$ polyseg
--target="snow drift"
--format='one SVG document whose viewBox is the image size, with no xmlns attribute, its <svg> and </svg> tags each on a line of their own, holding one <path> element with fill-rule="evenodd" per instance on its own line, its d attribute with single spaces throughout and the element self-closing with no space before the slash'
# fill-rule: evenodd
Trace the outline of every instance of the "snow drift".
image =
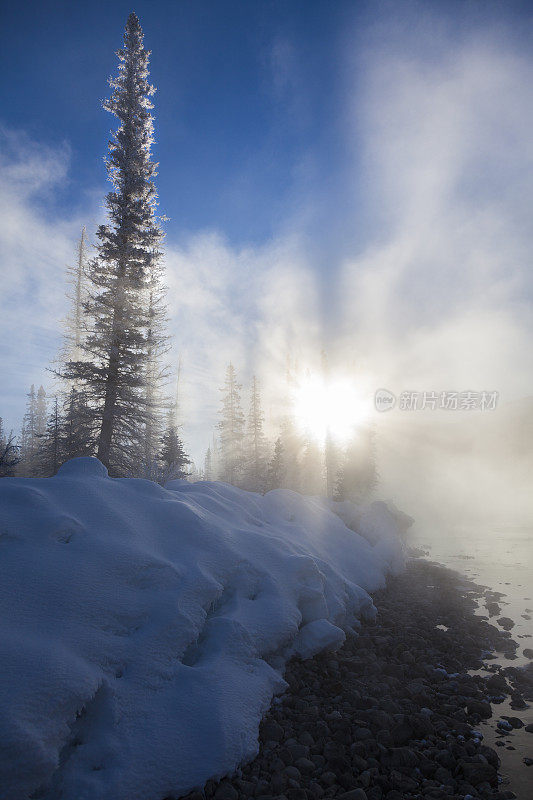
<svg viewBox="0 0 533 800">
<path fill-rule="evenodd" d="M 98 460 L 85 457 L 68 462 L 53 479 L 3 479 L 0 483 L 0 783 L 2 800 L 33 798 L 75 800 L 155 800 L 184 793 L 213 776 L 222 776 L 256 753 L 259 722 L 275 694 L 284 690 L 283 665 L 291 654 L 307 655 L 342 644 L 344 632 L 375 611 L 368 592 L 382 585 L 387 572 L 401 568 L 402 558 L 395 522 L 383 503 L 350 511 L 350 530 L 326 502 L 279 489 L 263 497 L 224 484 L 172 482 L 164 489 L 150 481 L 110 478 Z"/>
</svg>

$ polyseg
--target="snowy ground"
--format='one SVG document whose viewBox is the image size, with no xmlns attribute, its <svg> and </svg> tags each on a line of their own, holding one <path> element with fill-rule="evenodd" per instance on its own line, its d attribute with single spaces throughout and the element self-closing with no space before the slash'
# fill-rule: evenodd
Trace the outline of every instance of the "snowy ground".
<svg viewBox="0 0 533 800">
<path fill-rule="evenodd" d="M 0 782 L 3 800 L 35 798 L 74 800 L 155 800 L 202 785 L 210 776 L 221 776 L 256 753 L 259 722 L 274 694 L 284 690 L 283 667 L 290 654 L 312 655 L 322 648 L 336 648 L 359 619 L 375 612 L 368 592 L 382 585 L 387 572 L 401 569 L 403 561 L 396 520 L 380 502 L 361 510 L 343 504 L 342 515 L 357 532 L 350 530 L 326 502 L 279 490 L 262 497 L 222 484 L 173 482 L 165 489 L 142 479 L 108 479 L 104 467 L 94 459 L 74 459 L 52 479 L 3 479 L 0 483 L 0 744 Z"/>
</svg>

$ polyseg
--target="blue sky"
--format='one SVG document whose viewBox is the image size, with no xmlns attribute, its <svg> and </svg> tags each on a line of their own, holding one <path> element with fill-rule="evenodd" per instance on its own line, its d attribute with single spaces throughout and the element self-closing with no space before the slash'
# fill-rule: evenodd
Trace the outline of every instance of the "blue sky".
<svg viewBox="0 0 533 800">
<path fill-rule="evenodd" d="M 156 155 L 162 165 L 159 183 L 162 210 L 173 220 L 168 232 L 174 236 L 199 228 L 221 228 L 232 242 L 260 242 L 274 234 L 292 201 L 293 184 L 302 180 L 301 171 L 308 170 L 308 180 L 327 187 L 336 180 L 341 166 L 343 142 L 338 130 L 342 34 L 361 13 L 357 4 L 342 2 L 177 2 L 136 2 L 135 7 L 145 31 L 147 46 L 152 49 L 152 78 L 158 89 L 156 100 Z M 53 145 L 65 138 L 72 148 L 69 184 L 56 199 L 58 204 L 79 205 L 82 190 L 106 179 L 101 162 L 112 118 L 102 112 L 98 101 L 108 93 L 106 78 L 117 69 L 114 52 L 120 44 L 125 20 L 132 7 L 130 2 L 45 2 L 4 5 L 2 24 L 5 45 L 2 55 L 3 74 L 13 76 L 3 83 L 1 97 L 5 124 L 25 130 L 33 139 Z"/>
<path fill-rule="evenodd" d="M 314 366 L 324 345 L 339 370 L 355 363 L 376 386 L 497 388 L 511 397 L 530 393 L 531 259 L 533 81 L 532 4 L 507 2 L 231 2 L 224 0 L 205 2 L 43 2 L 3 3 L 0 99 L 0 238 L 3 296 L 0 302 L 0 352 L 5 380 L 0 392 L 0 414 L 16 429 L 30 382 L 51 384 L 45 369 L 60 348 L 59 320 L 65 315 L 64 279 L 82 223 L 93 236 L 107 189 L 103 158 L 113 118 L 101 109 L 129 11 L 138 12 L 152 56 L 151 75 L 154 85 L 160 210 L 167 215 L 167 277 L 175 362 L 182 354 L 187 421 L 184 432 L 196 454 L 206 446 L 218 403 L 217 390 L 226 361 L 232 357 L 245 383 L 254 369 L 271 388 L 270 408 L 289 352 L 303 368 Z"/>
</svg>

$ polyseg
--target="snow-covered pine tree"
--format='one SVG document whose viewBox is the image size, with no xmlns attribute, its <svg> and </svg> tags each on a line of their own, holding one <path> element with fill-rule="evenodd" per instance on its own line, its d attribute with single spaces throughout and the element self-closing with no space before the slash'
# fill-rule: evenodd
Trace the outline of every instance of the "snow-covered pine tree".
<svg viewBox="0 0 533 800">
<path fill-rule="evenodd" d="M 206 452 L 204 460 L 204 481 L 213 481 L 213 461 L 212 456 L 211 447 L 209 446 Z"/>
<path fill-rule="evenodd" d="M 18 474 L 30 477 L 38 473 L 38 457 L 39 439 L 37 433 L 37 398 L 34 385 L 32 384 L 29 392 L 27 398 L 26 410 L 23 418 L 22 425 L 19 449 L 20 459 L 17 470 Z"/>
<path fill-rule="evenodd" d="M 149 384 L 160 379 L 160 370 L 153 368 L 153 360 L 160 356 L 166 338 L 163 333 L 160 276 L 161 243 L 163 236 L 156 214 L 157 192 L 154 183 L 157 165 L 151 159 L 153 128 L 150 97 L 155 90 L 148 82 L 149 52 L 143 46 L 143 33 L 137 16 L 133 13 L 128 16 L 124 37 L 124 47 L 118 51 L 119 74 L 109 82 L 114 92 L 103 107 L 118 118 L 119 127 L 109 144 L 108 174 L 114 189 L 105 197 L 109 223 L 99 226 L 97 255 L 87 266 L 89 300 L 84 305 L 87 334 L 80 347 L 88 359 L 69 360 L 64 371 L 65 376 L 84 392 L 97 429 L 97 457 L 116 474 L 132 474 L 144 449 L 147 429 L 154 423 L 159 409 L 153 399 L 155 389 Z"/>
<path fill-rule="evenodd" d="M 215 481 L 219 480 L 220 474 L 220 450 L 219 441 L 214 433 L 213 433 L 211 442 L 210 446 L 211 454 L 211 480 Z"/>
<path fill-rule="evenodd" d="M 85 392 L 72 387 L 64 402 L 63 411 L 61 415 L 60 435 L 61 443 L 61 455 L 64 461 L 77 457 L 83 456 L 94 455 L 94 445 L 93 416 L 88 406 Z"/>
<path fill-rule="evenodd" d="M 246 456 L 244 485 L 248 490 L 256 492 L 264 492 L 266 483 L 266 473 L 268 464 L 267 443 L 263 428 L 264 418 L 261 402 L 259 383 L 254 374 L 252 381 L 246 440 Z"/>
<path fill-rule="evenodd" d="M 12 431 L 8 435 L 4 430 L 2 417 L 0 418 L 0 477 L 10 477 L 15 475 L 15 471 L 19 461 L 18 451 L 19 449 L 15 441 L 15 437 Z"/>
<path fill-rule="evenodd" d="M 306 442 L 303 453 L 301 464 L 302 492 L 307 495 L 324 495 L 326 488 L 324 472 L 324 455 L 323 451 L 316 441 L 309 437 Z"/>
<path fill-rule="evenodd" d="M 163 484 L 170 480 L 177 479 L 185 479 L 189 474 L 189 466 L 191 462 L 185 451 L 183 444 L 179 436 L 177 425 L 172 422 L 167 428 L 162 438 L 160 483 Z"/>
<path fill-rule="evenodd" d="M 48 477 L 55 475 L 57 471 L 65 459 L 62 452 L 61 445 L 61 417 L 58 397 L 55 395 L 52 405 L 45 432 L 41 439 L 39 447 L 39 471 L 41 476 Z"/>
<path fill-rule="evenodd" d="M 37 393 L 35 412 L 35 425 L 36 435 L 38 438 L 43 436 L 45 432 L 47 423 L 47 407 L 46 392 L 41 384 Z"/>
<path fill-rule="evenodd" d="M 144 428 L 143 452 L 141 459 L 145 466 L 143 472 L 152 465 L 156 464 L 162 439 L 172 430 L 179 443 L 178 429 L 178 401 L 180 364 L 178 368 L 176 399 L 173 409 L 169 415 L 165 432 L 163 434 L 163 412 L 168 403 L 163 396 L 161 387 L 168 374 L 168 368 L 162 365 L 162 357 L 169 349 L 168 338 L 165 334 L 166 318 L 165 293 L 162 280 L 163 272 L 160 262 L 154 261 L 148 287 L 148 328 L 146 338 L 147 355 L 146 374 L 146 406 L 151 412 L 147 416 Z"/>
<path fill-rule="evenodd" d="M 287 414 L 282 421 L 280 431 L 280 437 L 283 447 L 283 461 L 284 467 L 283 488 L 287 488 L 298 492 L 302 490 L 301 462 L 304 449 L 303 437 L 298 430 L 291 414 Z"/>
<path fill-rule="evenodd" d="M 347 446 L 339 469 L 335 495 L 337 500 L 351 500 L 355 502 L 361 502 L 367 499 L 377 485 L 378 477 L 376 458 L 375 431 L 370 424 L 355 430 Z"/>
<path fill-rule="evenodd" d="M 326 431 L 325 448 L 325 465 L 326 493 L 327 497 L 331 498 L 335 495 L 336 484 L 339 468 L 339 449 L 329 429 Z"/>
<path fill-rule="evenodd" d="M 69 280 L 69 288 L 67 292 L 67 296 L 71 304 L 71 310 L 66 322 L 66 357 L 75 361 L 81 359 L 83 354 L 81 347 L 85 323 L 84 314 L 84 304 L 87 300 L 86 272 L 87 258 L 86 229 L 84 225 L 78 244 L 75 265 L 67 269 Z"/>
<path fill-rule="evenodd" d="M 266 492 L 284 486 L 285 479 L 284 450 L 281 437 L 278 437 L 274 446 L 274 451 L 268 465 L 266 483 Z"/>
<path fill-rule="evenodd" d="M 227 367 L 225 382 L 221 390 L 223 394 L 220 414 L 221 418 L 218 427 L 220 434 L 220 456 L 219 479 L 234 485 L 241 485 L 243 477 L 244 459 L 243 447 L 244 435 L 244 415 L 241 408 L 241 397 L 240 393 L 241 387 L 238 383 L 235 369 L 231 363 Z"/>
</svg>

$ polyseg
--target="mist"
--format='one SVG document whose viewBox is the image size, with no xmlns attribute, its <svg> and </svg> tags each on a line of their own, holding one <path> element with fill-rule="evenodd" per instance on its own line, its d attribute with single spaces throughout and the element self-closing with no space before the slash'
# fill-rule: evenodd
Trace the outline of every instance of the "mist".
<svg viewBox="0 0 533 800">
<path fill-rule="evenodd" d="M 439 534 L 458 519 L 531 522 L 530 480 L 533 401 L 531 346 L 531 257 L 533 243 L 526 202 L 533 151 L 529 134 L 533 104 L 533 58 L 519 49 L 509 31 L 500 27 L 472 30 L 456 38 L 444 19 L 425 11 L 410 30 L 407 23 L 399 30 L 389 22 L 375 28 L 369 42 L 355 53 L 351 42 L 344 55 L 346 89 L 343 113 L 348 151 L 351 139 L 353 163 L 347 171 L 345 190 L 359 196 L 364 185 L 364 202 L 335 206 L 335 198 L 305 195 L 282 237 L 264 247 L 235 251 L 219 234 L 200 234 L 170 254 L 171 298 L 177 333 L 195 330 L 179 344 L 191 372 L 185 380 L 191 436 L 201 436 L 207 412 L 214 420 L 217 398 L 211 383 L 231 357 L 244 376 L 258 372 L 268 395 L 271 421 L 283 392 L 287 356 L 297 362 L 302 372 L 320 370 L 320 351 L 326 349 L 333 373 L 351 376 L 364 389 L 370 407 L 375 390 L 385 387 L 398 397 L 402 392 L 497 391 L 498 405 L 493 411 L 400 412 L 372 415 L 379 435 L 381 487 L 431 532 Z M 328 213 L 342 217 L 337 256 L 325 269 L 318 269 L 309 222 Z M 196 291 L 181 299 L 178 286 L 184 272 Z M 207 409 L 197 398 L 212 397 Z"/>
<path fill-rule="evenodd" d="M 65 10 L 46 2 L 6 8 L 6 62 L 13 66 L 0 123 L 0 262 L 2 266 L 0 433 L 1 578 L 0 781 L 8 799 L 43 797 L 159 800 L 164 797 L 242 800 L 249 798 L 529 798 L 533 715 L 533 488 L 533 230 L 531 223 L 533 160 L 533 16 L 527 4 L 391 1 L 139 2 L 139 16 L 121 3 L 73 3 Z M 113 63 L 106 101 L 98 98 Z"/>
<path fill-rule="evenodd" d="M 182 362 L 181 399 L 184 443 L 200 464 L 217 420 L 220 387 L 226 364 L 232 360 L 244 385 L 257 373 L 263 387 L 267 427 L 274 434 L 285 405 L 287 363 L 303 375 L 320 371 L 323 350 L 334 376 L 351 378 L 363 392 L 378 435 L 382 489 L 416 519 L 461 515 L 531 518 L 528 485 L 532 407 L 531 304 L 531 259 L 533 244 L 528 202 L 533 149 L 530 134 L 533 103 L 533 57 L 521 44 L 512 23 L 499 20 L 454 25 L 448 13 L 406 4 L 401 11 L 371 20 L 362 30 L 350 26 L 338 41 L 339 96 L 335 128 L 338 134 L 337 162 L 327 183 L 312 151 L 303 153 L 292 174 L 291 204 L 284 206 L 275 235 L 261 244 L 235 245 L 222 230 L 177 231 L 173 220 L 167 224 L 166 265 L 170 327 L 175 342 L 170 362 Z M 53 359 L 58 347 L 57 321 L 68 311 L 60 286 L 81 224 L 89 219 L 94 227 L 103 215 L 94 200 L 104 188 L 94 185 L 71 216 L 51 219 L 48 210 L 57 186 L 68 180 L 70 152 L 66 143 L 53 150 L 6 128 L 3 165 L 6 209 L 0 229 L 6 265 L 6 313 L 1 321 L 5 364 L 25 364 L 5 391 L 6 424 L 16 427 L 15 414 L 28 383 L 44 381 L 40 364 Z M 391 417 L 373 411 L 373 395 L 379 387 L 394 392 L 498 391 L 497 409 L 484 412 L 391 412 Z M 288 40 L 276 40 L 265 60 L 276 100 L 297 127 L 308 114 L 298 48 Z M 20 319 L 17 341 L 8 335 Z"/>
</svg>

